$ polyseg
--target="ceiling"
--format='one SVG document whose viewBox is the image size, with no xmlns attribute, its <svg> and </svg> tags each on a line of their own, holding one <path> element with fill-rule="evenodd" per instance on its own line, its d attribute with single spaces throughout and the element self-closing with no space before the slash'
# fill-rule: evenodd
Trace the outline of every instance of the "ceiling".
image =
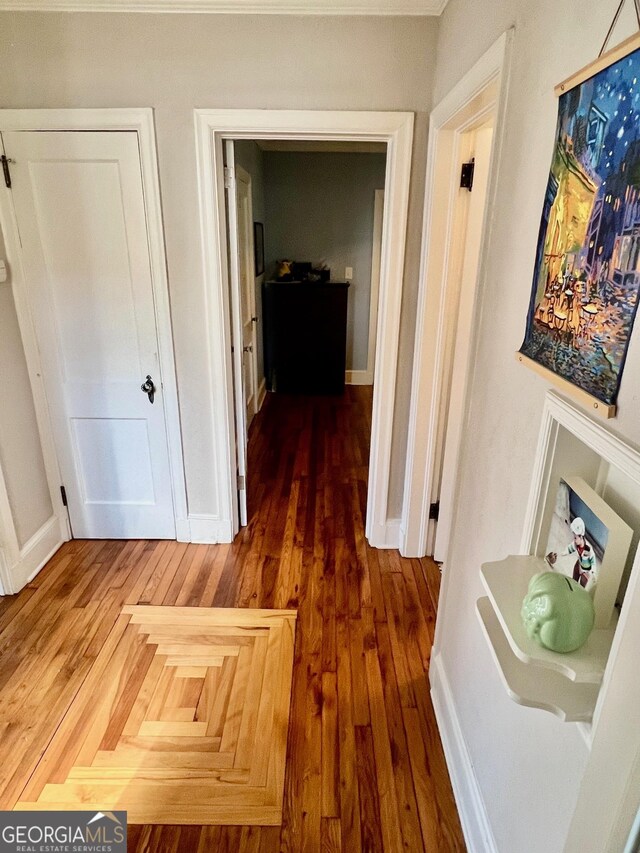
<svg viewBox="0 0 640 853">
<path fill-rule="evenodd" d="M 247 14 L 332 15 L 407 16 L 428 16 L 441 14 L 448 0 L 0 0 L 0 10 L 77 11 L 126 11 L 149 12 L 193 12 Z"/>
</svg>

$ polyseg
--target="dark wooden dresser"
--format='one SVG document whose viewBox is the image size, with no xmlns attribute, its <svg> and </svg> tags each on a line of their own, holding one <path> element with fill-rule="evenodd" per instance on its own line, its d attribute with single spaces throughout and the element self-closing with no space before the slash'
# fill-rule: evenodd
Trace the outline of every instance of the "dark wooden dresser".
<svg viewBox="0 0 640 853">
<path fill-rule="evenodd" d="M 263 320 L 265 376 L 267 389 L 275 392 L 309 394 L 341 394 L 344 390 L 345 373 L 348 282 L 268 281 L 263 284 Z"/>
</svg>

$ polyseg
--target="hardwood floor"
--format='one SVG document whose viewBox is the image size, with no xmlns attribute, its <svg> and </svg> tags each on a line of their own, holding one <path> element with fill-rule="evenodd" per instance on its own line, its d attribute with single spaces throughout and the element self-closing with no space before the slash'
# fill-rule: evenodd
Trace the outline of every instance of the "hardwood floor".
<svg viewBox="0 0 640 853">
<path fill-rule="evenodd" d="M 165 826 L 133 825 L 129 827 L 130 851 L 285 853 L 348 851 L 462 851 L 464 844 L 429 695 L 428 670 L 440 576 L 432 561 L 403 559 L 395 552 L 369 548 L 363 534 L 372 389 L 348 386 L 344 398 L 292 398 L 271 395 L 252 427 L 250 446 L 250 523 L 231 545 L 189 545 L 165 541 L 69 542 L 18 596 L 0 599 L 0 808 L 12 808 L 27 788 L 39 761 L 125 604 L 298 609 L 283 819 L 282 827 Z"/>
</svg>

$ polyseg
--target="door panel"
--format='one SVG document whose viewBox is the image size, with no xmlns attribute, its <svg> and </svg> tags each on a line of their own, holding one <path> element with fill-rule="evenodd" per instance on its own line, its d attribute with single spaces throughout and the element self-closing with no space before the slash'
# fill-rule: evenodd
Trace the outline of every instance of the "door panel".
<svg viewBox="0 0 640 853">
<path fill-rule="evenodd" d="M 228 139 L 225 143 L 227 223 L 231 314 L 232 351 L 238 485 L 238 505 L 240 526 L 244 526 L 248 523 L 246 485 L 248 432 L 250 424 L 257 411 L 257 347 L 252 196 L 250 175 L 235 163 L 234 141 Z"/>
<path fill-rule="evenodd" d="M 472 151 L 475 158 L 473 190 L 470 196 L 465 230 L 463 235 L 462 260 L 455 325 L 449 359 L 450 373 L 445 382 L 449 390 L 447 399 L 443 400 L 443 435 L 442 464 L 438 495 L 440 514 L 436 527 L 433 556 L 439 562 L 446 562 L 455 508 L 455 489 L 458 472 L 470 353 L 470 343 L 473 339 L 473 323 L 480 253 L 483 235 L 486 199 L 493 134 L 493 125 L 471 131 Z"/>
<path fill-rule="evenodd" d="M 238 220 L 238 260 L 241 295 L 241 312 L 243 356 L 244 396 L 248 429 L 257 410 L 257 349 L 255 315 L 255 289 L 253 231 L 253 221 L 250 177 L 239 166 L 236 170 L 236 189 Z"/>
<path fill-rule="evenodd" d="M 48 279 L 48 287 L 59 339 L 62 368 L 67 381 L 91 381 L 96 374 L 112 381 L 137 379 L 141 372 L 132 280 L 136 273 L 129 258 L 127 242 L 127 229 L 122 205 L 118 163 L 31 162 L 29 170 L 38 228 Z M 89 222 L 86 211 L 91 211 Z"/>
<path fill-rule="evenodd" d="M 73 536 L 84 538 L 174 538 L 175 530 L 145 211 L 137 136 L 135 132 L 17 132 L 2 134 L 6 152 L 12 159 L 12 192 L 22 247 L 26 278 L 39 347 L 61 473 L 66 490 Z M 153 405 L 139 386 L 150 374 L 157 388 Z"/>
<path fill-rule="evenodd" d="M 156 499 L 147 422 L 143 419 L 71 418 L 74 444 L 74 450 L 80 482 L 82 499 L 85 503 L 134 504 L 152 505 Z"/>
</svg>

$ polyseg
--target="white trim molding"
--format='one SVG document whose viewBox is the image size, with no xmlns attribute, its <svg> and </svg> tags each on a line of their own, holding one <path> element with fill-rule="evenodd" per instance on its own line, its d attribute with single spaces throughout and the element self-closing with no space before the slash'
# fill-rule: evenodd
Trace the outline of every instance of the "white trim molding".
<svg viewBox="0 0 640 853">
<path fill-rule="evenodd" d="M 85 12 L 195 13 L 296 15 L 383 16 L 440 16 L 448 0 L 0 0 L 0 11 Z"/>
<path fill-rule="evenodd" d="M 0 578 L 1 594 L 14 594 L 20 591 L 38 572 L 47 561 L 69 537 L 66 514 L 60 515 L 55 512 L 22 546 L 20 543 L 2 469 L 0 466 Z"/>
<path fill-rule="evenodd" d="M 68 538 L 65 524 L 61 522 L 58 516 L 52 515 L 30 538 L 22 547 L 18 547 L 16 542 L 9 542 L 3 538 L 3 547 L 0 547 L 0 578 L 2 594 L 16 594 L 29 582 L 33 579 L 48 561 Z M 6 533 L 6 522 L 2 518 L 0 525 Z"/>
<path fill-rule="evenodd" d="M 132 131 L 137 133 L 138 139 L 149 245 L 149 251 L 163 393 L 162 398 L 165 415 L 177 538 L 185 539 L 188 533 L 187 503 L 169 298 L 153 111 L 149 108 L 101 109 L 0 109 L 0 133 L 11 131 Z M 38 345 L 27 295 L 18 229 L 10 191 L 0 191 L 0 226 L 4 233 L 8 258 L 12 269 L 14 298 L 30 378 L 49 489 L 55 515 L 63 532 L 62 540 L 70 539 L 67 513 L 62 504 L 60 492 L 61 480 L 46 394 L 42 378 Z M 2 527 L 7 528 L 8 521 L 5 516 Z"/>
<path fill-rule="evenodd" d="M 345 383 L 348 385 L 373 385 L 373 370 L 366 369 L 368 370 L 345 370 Z"/>
<path fill-rule="evenodd" d="M 189 523 L 189 541 L 193 543 L 202 544 L 215 544 L 227 542 L 231 542 L 233 538 L 231 526 L 228 520 L 222 520 L 217 516 L 205 514 L 190 514 L 188 519 Z"/>
<path fill-rule="evenodd" d="M 421 260 L 403 507 L 401 552 L 404 556 L 421 557 L 430 552 L 430 535 L 433 531 L 433 523 L 429 521 L 429 508 L 439 475 L 442 451 L 440 437 L 442 418 L 443 380 L 449 330 L 450 298 L 448 291 L 451 235 L 453 230 L 454 190 L 459 191 L 455 154 L 459 136 L 491 108 L 496 110 L 495 132 L 488 183 L 483 245 L 480 252 L 475 313 L 479 312 L 486 269 L 486 247 L 497 183 L 497 176 L 506 107 L 508 63 L 513 30 L 509 30 L 500 37 L 430 114 Z M 471 342 L 469 364 L 473 362 L 475 344 Z"/>
<path fill-rule="evenodd" d="M 375 547 L 382 549 L 395 550 L 399 549 L 400 537 L 400 518 L 391 518 L 371 532 L 372 536 L 376 543 Z"/>
<path fill-rule="evenodd" d="M 387 156 L 376 358 L 366 536 L 373 547 L 388 547 L 386 533 L 393 419 L 395 395 L 413 130 L 413 114 L 398 112 L 360 112 L 198 109 L 195 115 L 203 267 L 208 314 L 209 390 L 214 432 L 212 437 L 216 462 L 218 502 L 221 523 L 228 521 L 233 536 L 239 528 L 237 497 L 229 300 L 224 184 L 223 139 L 278 139 L 383 142 L 387 144 Z"/>
<path fill-rule="evenodd" d="M 34 578 L 63 543 L 65 531 L 59 520 L 56 516 L 52 516 L 25 544 L 20 551 L 18 562 L 11 569 L 11 575 L 14 587 L 14 591 L 18 591 Z"/>
<path fill-rule="evenodd" d="M 462 731 L 450 686 L 443 666 L 441 654 L 431 657 L 430 672 L 431 696 L 448 769 L 463 831 L 469 853 L 499 853 L 491 828 L 481 791 Z"/>
</svg>

